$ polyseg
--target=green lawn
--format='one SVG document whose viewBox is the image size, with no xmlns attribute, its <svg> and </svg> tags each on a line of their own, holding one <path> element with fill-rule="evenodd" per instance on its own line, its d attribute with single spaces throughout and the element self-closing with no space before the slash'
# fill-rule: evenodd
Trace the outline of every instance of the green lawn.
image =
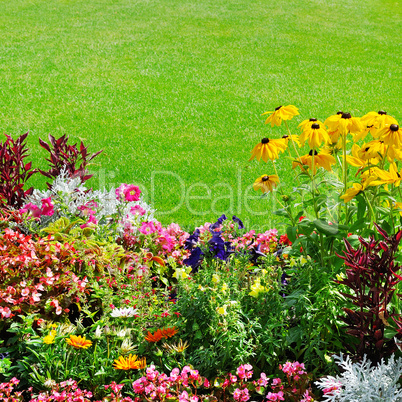
<svg viewBox="0 0 402 402">
<path fill-rule="evenodd" d="M 286 132 L 284 127 L 272 129 L 264 124 L 262 113 L 283 104 L 295 104 L 302 113 L 289 123 L 295 132 L 298 122 L 310 117 L 325 118 L 341 109 L 360 116 L 370 111 L 384 109 L 401 121 L 401 65 L 400 61 L 401 25 L 401 3 L 393 0 L 277 0 L 273 1 L 225 0 L 0 0 L 0 127 L 3 132 L 15 135 L 30 131 L 31 154 L 37 165 L 45 166 L 37 139 L 51 133 L 57 136 L 67 133 L 73 139 L 83 138 L 92 151 L 104 149 L 93 168 L 97 176 L 91 181 L 94 187 L 111 186 L 123 182 L 140 184 L 146 197 L 160 211 L 159 218 L 163 223 L 177 222 L 187 227 L 213 220 L 222 213 L 239 215 L 251 229 L 261 230 L 275 224 L 270 200 L 253 198 L 255 194 L 246 190 L 261 173 L 274 174 L 272 166 L 248 160 L 251 148 L 264 136 L 278 137 Z M 284 158 L 277 163 L 289 191 L 295 180 Z M 40 179 L 33 179 L 35 185 L 44 185 Z"/>
</svg>

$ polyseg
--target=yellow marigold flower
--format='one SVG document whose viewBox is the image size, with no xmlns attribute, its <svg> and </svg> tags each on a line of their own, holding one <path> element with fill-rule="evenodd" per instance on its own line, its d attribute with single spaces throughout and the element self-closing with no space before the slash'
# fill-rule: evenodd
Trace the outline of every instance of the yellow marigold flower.
<svg viewBox="0 0 402 402">
<path fill-rule="evenodd" d="M 146 359 L 145 357 L 140 359 L 135 355 L 130 355 L 126 357 L 122 356 L 121 356 L 116 360 L 114 360 L 114 364 L 113 365 L 115 369 L 121 370 L 142 369 L 146 367 Z"/>
<path fill-rule="evenodd" d="M 276 175 L 263 175 L 255 181 L 253 185 L 253 189 L 256 191 L 261 190 L 263 193 L 272 192 L 279 182 L 279 177 Z"/>
<path fill-rule="evenodd" d="M 331 155 L 325 150 L 321 150 L 318 152 L 315 150 L 310 150 L 309 154 L 304 155 L 300 157 L 300 161 L 298 160 L 292 162 L 292 168 L 295 169 L 298 165 L 303 170 L 304 170 L 303 166 L 308 166 L 309 170 L 313 170 L 313 174 L 316 174 L 317 167 L 322 167 L 328 171 L 332 171 L 331 166 L 335 164 L 336 162 L 335 158 Z M 314 153 L 314 167 L 312 166 L 313 160 L 313 151 Z"/>
<path fill-rule="evenodd" d="M 293 118 L 295 116 L 299 114 L 298 112 L 298 108 L 292 105 L 287 105 L 289 106 L 280 106 L 275 109 L 275 111 L 269 111 L 262 114 L 263 115 L 270 114 L 270 115 L 265 122 L 265 124 L 271 123 L 271 127 L 274 127 L 274 125 L 280 126 L 283 119 L 284 120 L 289 120 Z"/>
<path fill-rule="evenodd" d="M 335 115 L 331 116 L 325 120 L 324 124 L 330 127 L 328 131 L 332 142 L 335 143 L 338 141 L 340 135 L 345 135 L 348 133 L 355 134 L 359 134 L 364 128 L 359 118 L 355 117 L 352 117 L 350 113 L 339 112 Z"/>
<path fill-rule="evenodd" d="M 387 112 L 381 110 L 378 113 L 373 111 L 368 113 L 360 119 L 365 129 L 366 134 L 369 132 L 374 138 L 378 138 L 378 130 L 382 128 L 386 125 L 397 124 L 397 121 L 391 116 L 387 115 Z M 365 135 L 355 139 L 357 140 L 365 137 Z"/>
<path fill-rule="evenodd" d="M 323 125 L 316 122 L 304 126 L 303 131 L 299 138 L 300 142 L 304 145 L 305 141 L 308 141 L 309 147 L 312 149 L 317 149 L 324 142 L 325 145 L 331 143 L 330 137 L 329 136 Z"/>
<path fill-rule="evenodd" d="M 55 337 L 57 333 L 55 330 L 51 330 L 50 334 L 49 334 L 43 338 L 43 343 L 48 344 L 53 344 L 54 342 Z"/>
<path fill-rule="evenodd" d="M 262 158 L 266 163 L 269 159 L 274 160 L 278 158 L 279 152 L 284 152 L 287 147 L 287 142 L 283 139 L 275 139 L 263 138 L 260 143 L 255 146 L 251 152 L 251 158 L 248 160 L 250 161 L 257 157 L 258 162 Z"/>
<path fill-rule="evenodd" d="M 392 125 L 387 125 L 377 132 L 379 140 L 383 141 L 385 145 L 392 146 L 393 146 L 397 148 L 402 148 L 402 130 L 399 126 L 398 124 L 390 124 Z"/>
<path fill-rule="evenodd" d="M 81 349 L 86 349 L 92 346 L 92 341 L 88 340 L 84 337 L 72 335 L 70 335 L 70 337 L 66 339 L 67 344 L 74 347 L 74 348 Z"/>
</svg>

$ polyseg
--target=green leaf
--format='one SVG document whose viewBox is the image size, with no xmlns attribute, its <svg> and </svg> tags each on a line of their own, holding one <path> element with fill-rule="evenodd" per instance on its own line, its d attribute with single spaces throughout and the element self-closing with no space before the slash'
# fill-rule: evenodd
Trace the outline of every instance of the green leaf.
<svg viewBox="0 0 402 402">
<path fill-rule="evenodd" d="M 297 232 L 297 228 L 293 226 L 288 226 L 286 230 L 287 235 L 289 239 L 292 243 L 296 240 Z"/>
</svg>

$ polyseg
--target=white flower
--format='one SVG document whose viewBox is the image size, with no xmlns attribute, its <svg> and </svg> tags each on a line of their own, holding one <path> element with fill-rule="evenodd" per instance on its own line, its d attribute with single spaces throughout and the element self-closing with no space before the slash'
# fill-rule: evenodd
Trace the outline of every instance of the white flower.
<svg viewBox="0 0 402 402">
<path fill-rule="evenodd" d="M 124 318 L 133 317 L 133 316 L 138 314 L 138 310 L 131 307 L 126 307 L 128 308 L 116 308 L 112 310 L 111 316 L 115 318 Z"/>
</svg>

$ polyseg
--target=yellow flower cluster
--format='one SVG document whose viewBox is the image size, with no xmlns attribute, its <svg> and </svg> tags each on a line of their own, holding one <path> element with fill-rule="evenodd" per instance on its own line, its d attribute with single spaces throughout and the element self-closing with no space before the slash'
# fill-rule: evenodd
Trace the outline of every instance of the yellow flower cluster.
<svg viewBox="0 0 402 402">
<path fill-rule="evenodd" d="M 291 155 L 290 142 L 296 154 L 292 157 L 292 169 L 299 168 L 313 177 L 320 167 L 330 172 L 337 161 L 336 156 L 343 149 L 340 161 L 343 161 L 343 179 L 346 190 L 347 177 L 347 164 L 358 168 L 359 182 L 353 183 L 351 188 L 347 189 L 341 197 L 346 203 L 370 187 L 383 185 L 387 192 L 389 184 L 399 188 L 402 172 L 397 165 L 398 161 L 402 161 L 402 130 L 396 120 L 383 111 L 371 112 L 360 118 L 341 111 L 322 122 L 314 118 L 302 121 L 299 125 L 301 132 L 300 136 L 291 134 L 286 122 L 299 114 L 298 109 L 292 105 L 278 107 L 274 111 L 263 113 L 269 115 L 265 123 L 278 126 L 284 121 L 289 134 L 277 139 L 264 137 L 252 150 L 250 160 L 254 159 L 273 162 L 288 149 Z M 260 190 L 264 193 L 272 192 L 279 183 L 279 178 L 277 174 L 271 175 L 265 174 L 255 180 L 253 187 L 256 191 Z M 298 150 L 307 143 L 311 151 L 304 155 L 299 155 Z M 349 135 L 354 142 L 349 153 L 346 149 Z M 356 141 L 365 140 L 363 144 L 359 146 Z M 388 170 L 384 168 L 386 162 L 390 164 Z M 368 134 L 372 138 L 367 142 Z"/>
</svg>

